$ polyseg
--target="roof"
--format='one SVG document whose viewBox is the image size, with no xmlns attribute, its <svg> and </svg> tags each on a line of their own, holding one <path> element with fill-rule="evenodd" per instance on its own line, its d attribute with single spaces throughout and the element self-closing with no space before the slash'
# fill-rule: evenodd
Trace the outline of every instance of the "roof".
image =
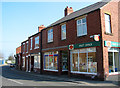
<svg viewBox="0 0 120 88">
<path fill-rule="evenodd" d="M 70 14 L 64 17 L 57 21 L 45 28 L 46 30 L 46 28 L 54 26 L 58 24 L 72 19 L 83 15 L 89 13 L 98 9 L 99 9 L 105 5 L 112 0 L 103 0 L 101 1 L 96 3 L 81 9 Z"/>
</svg>

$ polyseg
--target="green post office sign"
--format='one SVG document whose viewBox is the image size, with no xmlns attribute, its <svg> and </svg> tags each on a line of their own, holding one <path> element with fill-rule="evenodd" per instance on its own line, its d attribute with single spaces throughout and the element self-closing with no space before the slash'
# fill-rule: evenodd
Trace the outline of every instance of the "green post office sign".
<svg viewBox="0 0 120 88">
<path fill-rule="evenodd" d="M 94 41 L 94 42 L 82 43 L 78 44 L 74 44 L 74 50 L 76 48 L 80 48 L 91 47 L 100 46 L 100 41 Z M 69 49 L 69 46 L 68 47 Z"/>
<path fill-rule="evenodd" d="M 108 47 L 120 47 L 120 42 L 107 41 L 104 41 L 105 46 Z"/>
</svg>

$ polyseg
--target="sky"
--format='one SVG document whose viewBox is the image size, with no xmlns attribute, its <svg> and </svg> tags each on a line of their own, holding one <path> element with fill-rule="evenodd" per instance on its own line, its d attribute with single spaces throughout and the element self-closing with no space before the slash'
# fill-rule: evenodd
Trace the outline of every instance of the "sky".
<svg viewBox="0 0 120 88">
<path fill-rule="evenodd" d="M 74 1 L 68 2 L 63 2 L 65 1 L 60 2 L 56 2 L 52 1 L 53 2 L 48 1 L 44 2 L 30 2 L 27 0 L 27 2 L 15 2 L 14 0 L 10 2 L 6 1 L 0 3 L 0 13 L 3 13 L 0 15 L 0 19 L 2 19 L 2 21 L 0 21 L 0 29 L 3 29 L 1 30 L 0 31 L 0 52 L 2 52 L 4 56 L 4 59 L 8 59 L 8 56 L 13 55 L 16 53 L 16 48 L 20 46 L 22 41 L 26 40 L 28 37 L 38 32 L 38 26 L 43 25 L 46 27 L 56 21 L 63 17 L 64 17 L 64 11 L 65 7 L 72 7 L 74 11 L 76 11 L 84 7 L 94 3 L 98 1 L 96 1 L 94 0 L 90 2 L 86 1 L 87 2 L 72 2 Z"/>
</svg>

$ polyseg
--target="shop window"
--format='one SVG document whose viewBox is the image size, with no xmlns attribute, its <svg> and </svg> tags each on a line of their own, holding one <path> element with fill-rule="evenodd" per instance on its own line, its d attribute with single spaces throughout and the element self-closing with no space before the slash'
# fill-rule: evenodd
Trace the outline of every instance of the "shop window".
<svg viewBox="0 0 120 88">
<path fill-rule="evenodd" d="M 87 72 L 87 57 L 86 53 L 79 53 L 79 71 L 82 72 Z"/>
<path fill-rule="evenodd" d="M 36 55 L 35 57 L 34 55 L 34 68 L 40 68 L 40 56 Z"/>
<path fill-rule="evenodd" d="M 72 71 L 78 71 L 78 53 L 73 53 L 72 56 Z"/>
<path fill-rule="evenodd" d="M 89 52 L 88 55 L 88 72 L 92 73 L 96 73 L 97 71 L 97 63 L 96 59 L 95 52 Z"/>
<path fill-rule="evenodd" d="M 56 52 L 48 52 L 44 53 L 44 69 L 47 70 L 58 70 L 58 51 L 54 51 Z"/>
<path fill-rule="evenodd" d="M 78 20 L 77 21 L 77 36 L 80 36 L 87 35 L 87 28 L 86 21 L 86 17 Z"/>
<path fill-rule="evenodd" d="M 85 48 L 87 49 L 83 49 L 75 50 L 75 53 L 73 49 L 73 51 L 71 51 L 71 70 L 72 72 L 83 73 L 92 73 L 90 74 L 95 73 L 96 75 L 97 71 L 97 67 L 96 54 L 96 48 L 90 48 L 92 49 L 89 48 Z"/>
</svg>

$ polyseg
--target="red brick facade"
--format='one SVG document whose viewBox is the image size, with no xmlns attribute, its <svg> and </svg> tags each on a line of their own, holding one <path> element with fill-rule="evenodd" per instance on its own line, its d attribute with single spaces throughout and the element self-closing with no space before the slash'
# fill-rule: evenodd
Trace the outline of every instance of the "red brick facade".
<svg viewBox="0 0 120 88">
<path fill-rule="evenodd" d="M 119 6 L 118 2 L 110 2 L 100 8 L 90 12 L 82 15 L 82 16 L 75 17 L 73 18 L 57 24 L 53 26 L 47 27 L 45 28 L 44 26 L 40 27 L 38 27 L 39 32 L 34 35 L 31 36 L 25 41 L 21 43 L 21 47 L 22 57 L 25 57 L 25 64 L 26 62 L 26 57 L 28 57 L 28 72 L 31 68 L 31 71 L 36 69 L 39 72 L 41 72 L 41 74 L 46 74 L 44 73 L 50 74 L 54 74 L 61 75 L 65 72 L 62 72 L 62 53 L 63 51 L 67 51 L 68 57 L 67 55 L 68 61 L 68 71 L 66 72 L 68 75 L 69 76 L 77 75 L 82 76 L 84 75 L 84 77 L 88 75 L 84 74 L 81 74 L 71 73 L 70 56 L 70 50 L 68 49 L 68 45 L 75 44 L 79 44 L 83 43 L 94 42 L 93 38 L 91 38 L 91 36 L 96 35 L 100 35 L 100 46 L 95 46 L 96 50 L 97 70 L 97 78 L 104 80 L 105 78 L 109 76 L 109 66 L 108 51 L 108 47 L 105 47 L 105 46 L 104 42 L 107 41 L 120 42 L 120 37 L 119 32 L 120 34 L 120 28 L 119 24 L 120 20 L 118 19 L 120 16 L 119 12 L 120 10 L 120 4 Z M 44 53 L 46 52 L 50 52 L 52 51 L 58 51 L 58 71 L 50 71 L 44 70 Z M 85 17 L 86 17 L 87 29 L 87 35 L 82 36 L 78 37 L 77 34 L 77 20 L 82 18 Z M 105 18 L 104 14 L 106 13 L 109 14 L 111 18 L 111 24 L 112 34 L 107 34 L 105 31 Z M 42 69 L 34 68 L 30 67 L 30 65 L 34 65 L 34 57 L 31 55 L 36 54 L 40 55 L 40 68 Z M 62 24 L 66 24 L 66 38 L 65 40 L 61 40 L 61 25 L 64 25 Z M 53 42 L 48 43 L 48 31 L 49 29 L 53 29 Z M 36 37 L 39 36 L 39 48 L 35 49 L 35 37 Z M 26 50 L 27 45 L 27 41 L 28 41 L 28 53 L 26 53 L 27 48 Z M 23 54 L 23 46 L 25 43 L 25 51 Z M 31 47 L 31 38 L 32 40 L 32 50 Z M 24 69 L 22 70 L 26 70 L 26 63 Z M 31 63 L 29 63 L 30 61 L 31 59 Z M 67 14 L 66 12 L 65 14 Z"/>
</svg>

